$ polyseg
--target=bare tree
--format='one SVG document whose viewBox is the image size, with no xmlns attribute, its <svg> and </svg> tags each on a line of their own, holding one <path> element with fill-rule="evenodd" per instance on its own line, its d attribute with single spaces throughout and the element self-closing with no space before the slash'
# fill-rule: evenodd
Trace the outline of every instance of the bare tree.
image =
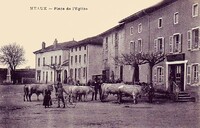
<svg viewBox="0 0 200 128">
<path fill-rule="evenodd" d="M 149 65 L 149 73 L 150 75 L 149 82 L 152 83 L 152 77 L 153 67 L 157 64 L 163 61 L 164 61 L 165 57 L 165 54 L 161 52 L 149 52 L 147 53 L 141 53 L 140 59 L 148 63 Z"/>
<path fill-rule="evenodd" d="M 18 66 L 24 63 L 25 61 L 25 56 L 24 58 L 25 52 L 22 46 L 15 44 L 17 43 L 13 43 L 11 44 L 5 45 L 0 48 L 0 62 L 4 65 L 8 65 L 6 66 L 10 67 L 11 71 L 11 78 L 15 84 L 15 81 L 16 83 L 14 72 L 15 74 L 15 71 L 17 67 Z"/>
<path fill-rule="evenodd" d="M 129 65 L 134 68 L 133 72 L 132 81 L 133 85 L 135 82 L 139 82 L 139 65 L 141 65 L 147 63 L 146 60 L 141 60 L 140 57 L 141 59 L 141 54 L 139 53 L 131 53 L 127 54 L 122 54 L 121 57 L 118 57 L 114 59 L 116 63 L 117 62 L 119 65 Z"/>
</svg>

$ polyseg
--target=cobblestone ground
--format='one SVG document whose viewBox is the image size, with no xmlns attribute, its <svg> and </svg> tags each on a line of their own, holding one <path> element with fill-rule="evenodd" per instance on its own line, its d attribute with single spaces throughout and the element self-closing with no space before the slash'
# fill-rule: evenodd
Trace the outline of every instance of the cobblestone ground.
<svg viewBox="0 0 200 128">
<path fill-rule="evenodd" d="M 41 101 L 36 101 L 36 96 L 34 95 L 32 96 L 33 102 L 23 102 L 23 85 L 0 85 L 0 127 L 3 128 L 68 128 L 200 128 L 200 104 L 197 102 L 178 103 L 168 102 L 160 102 L 154 101 L 154 103 L 150 104 L 143 100 L 142 100 L 136 105 L 129 102 L 121 104 L 115 102 L 116 97 L 112 96 L 109 96 L 108 101 L 103 103 L 99 101 L 90 101 L 89 99 L 85 102 L 78 102 L 75 108 L 55 108 L 58 106 L 55 104 L 50 108 L 45 109 L 42 105 L 42 101 L 43 97 L 40 96 Z"/>
</svg>

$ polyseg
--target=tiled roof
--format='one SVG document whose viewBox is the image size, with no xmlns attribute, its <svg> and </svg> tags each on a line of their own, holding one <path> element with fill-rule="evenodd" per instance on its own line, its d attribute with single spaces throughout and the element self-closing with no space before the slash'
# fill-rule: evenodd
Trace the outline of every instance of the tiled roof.
<svg viewBox="0 0 200 128">
<path fill-rule="evenodd" d="M 101 37 L 97 36 L 93 37 L 87 38 L 86 39 L 79 41 L 70 41 L 61 43 L 57 43 L 56 47 L 53 46 L 55 45 L 51 45 L 47 47 L 46 47 L 43 49 L 38 50 L 34 52 L 33 53 L 35 54 L 47 52 L 59 50 L 66 50 L 72 47 L 76 47 L 77 46 L 89 44 L 96 45 L 102 45 L 103 43 L 103 39 Z"/>
<path fill-rule="evenodd" d="M 120 24 L 118 25 L 117 25 L 111 28 L 104 32 L 100 34 L 99 35 L 99 36 L 103 36 L 112 32 L 116 30 L 118 30 L 124 27 L 124 24 Z"/>
<path fill-rule="evenodd" d="M 69 42 L 57 43 L 56 47 L 53 46 L 55 45 L 51 45 L 47 47 L 46 47 L 43 49 L 38 50 L 32 53 L 34 53 L 35 54 L 47 52 L 52 51 L 60 50 L 64 50 L 68 49 L 68 46 L 70 46 L 77 42 L 78 41 L 67 41 Z"/>
<path fill-rule="evenodd" d="M 155 5 L 148 8 L 142 10 L 136 13 L 135 13 L 132 15 L 125 18 L 118 22 L 121 23 L 127 23 L 138 19 L 143 16 L 148 15 L 146 14 L 151 13 L 157 10 L 170 4 L 178 0 L 164 0 Z"/>
<path fill-rule="evenodd" d="M 77 42 L 73 44 L 68 46 L 69 47 L 74 47 L 82 45 L 90 44 L 95 45 L 103 45 L 103 40 L 100 36 L 96 36 L 94 37 L 90 37 Z"/>
</svg>

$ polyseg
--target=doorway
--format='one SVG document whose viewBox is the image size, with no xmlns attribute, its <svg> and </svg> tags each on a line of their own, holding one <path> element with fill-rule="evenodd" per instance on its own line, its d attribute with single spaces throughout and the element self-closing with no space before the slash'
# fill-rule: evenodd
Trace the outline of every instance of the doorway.
<svg viewBox="0 0 200 128">
<path fill-rule="evenodd" d="M 173 64 L 175 65 L 170 65 L 169 72 L 169 78 L 170 88 L 170 92 L 175 92 L 173 91 L 177 88 L 174 87 L 178 87 L 180 91 L 184 91 L 184 64 Z M 173 85 L 175 84 L 178 86 Z"/>
</svg>

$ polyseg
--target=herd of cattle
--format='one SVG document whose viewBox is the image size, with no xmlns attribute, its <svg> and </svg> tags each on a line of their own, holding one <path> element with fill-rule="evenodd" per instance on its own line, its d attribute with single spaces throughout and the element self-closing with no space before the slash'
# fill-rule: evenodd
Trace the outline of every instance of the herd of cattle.
<svg viewBox="0 0 200 128">
<path fill-rule="evenodd" d="M 102 92 L 100 96 L 101 101 L 105 101 L 110 94 L 117 95 L 117 101 L 120 103 L 122 101 L 122 97 L 126 96 L 127 97 L 131 97 L 133 101 L 133 103 L 137 104 L 137 99 L 143 95 L 146 95 L 148 92 L 148 85 L 144 84 L 140 85 L 129 85 L 122 83 L 103 83 L 101 86 L 101 92 Z M 37 100 L 39 100 L 39 96 L 41 93 L 44 97 L 44 93 L 46 89 L 51 90 L 49 91 L 54 91 L 55 86 L 54 85 L 42 84 L 31 84 L 29 85 L 25 85 L 24 88 L 24 100 L 31 101 L 31 98 L 32 94 L 36 94 L 37 96 Z M 69 95 L 73 97 L 77 97 L 82 98 L 82 96 L 84 96 L 84 100 L 86 100 L 88 94 L 92 94 L 93 97 L 95 92 L 95 91 L 93 86 L 82 86 L 66 85 L 68 86 L 63 86 L 67 93 L 67 95 Z"/>
</svg>

